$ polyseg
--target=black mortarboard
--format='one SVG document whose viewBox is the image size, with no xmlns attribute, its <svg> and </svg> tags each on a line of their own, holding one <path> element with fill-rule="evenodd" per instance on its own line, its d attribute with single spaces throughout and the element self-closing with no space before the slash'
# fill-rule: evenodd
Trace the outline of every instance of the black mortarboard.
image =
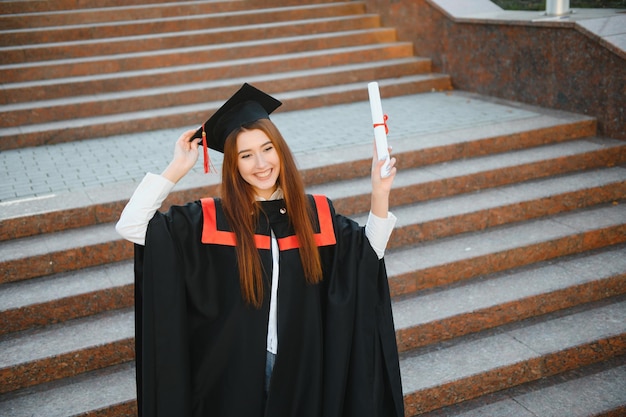
<svg viewBox="0 0 626 417">
<path fill-rule="evenodd" d="M 245 82 L 242 87 L 225 102 L 195 133 L 191 139 L 202 138 L 203 131 L 206 132 L 206 142 L 203 140 L 205 155 L 205 171 L 208 171 L 207 154 L 206 147 L 207 147 L 223 153 L 225 140 L 232 131 L 254 121 L 262 119 L 269 119 L 269 114 L 279 107 L 282 103 L 278 100 Z"/>
</svg>

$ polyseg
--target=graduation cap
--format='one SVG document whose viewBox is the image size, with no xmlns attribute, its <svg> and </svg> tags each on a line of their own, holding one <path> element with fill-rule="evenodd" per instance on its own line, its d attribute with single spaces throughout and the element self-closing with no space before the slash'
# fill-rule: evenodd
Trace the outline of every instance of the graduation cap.
<svg viewBox="0 0 626 417">
<path fill-rule="evenodd" d="M 244 82 L 242 87 L 225 102 L 195 133 L 191 139 L 202 138 L 202 142 L 204 151 L 204 162 L 205 172 L 208 172 L 208 156 L 207 147 L 223 153 L 225 140 L 232 131 L 260 119 L 269 119 L 269 114 L 279 107 L 282 103 L 266 93 Z"/>
</svg>

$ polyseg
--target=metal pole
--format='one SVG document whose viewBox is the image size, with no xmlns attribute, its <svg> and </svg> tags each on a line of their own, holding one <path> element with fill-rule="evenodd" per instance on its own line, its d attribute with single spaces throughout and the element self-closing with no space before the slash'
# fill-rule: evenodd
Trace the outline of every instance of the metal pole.
<svg viewBox="0 0 626 417">
<path fill-rule="evenodd" d="M 569 0 L 546 0 L 546 15 L 557 16 L 562 15 L 570 13 L 569 4 Z"/>
</svg>

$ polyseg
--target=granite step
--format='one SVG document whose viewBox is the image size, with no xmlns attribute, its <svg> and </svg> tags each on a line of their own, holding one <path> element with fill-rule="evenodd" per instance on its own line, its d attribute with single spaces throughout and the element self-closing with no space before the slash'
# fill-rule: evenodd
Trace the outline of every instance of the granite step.
<svg viewBox="0 0 626 417">
<path fill-rule="evenodd" d="M 0 363 L 0 392 L 7 392 L 56 380 L 134 360 L 134 309 L 123 309 L 35 329 L 11 334 L 0 337 L 0 349 L 3 353 Z"/>
<path fill-rule="evenodd" d="M 549 416 L 586 417 L 621 417 L 626 415 L 626 397 L 623 390 L 626 385 L 626 356 L 620 356 L 601 363 L 588 366 L 505 390 L 474 400 L 470 400 L 457 405 L 447 407 L 428 413 L 420 414 L 420 417 L 526 417 Z"/>
<path fill-rule="evenodd" d="M 484 276 L 462 283 L 398 298 L 392 304 L 399 352 L 404 352 L 492 328 L 619 295 L 626 294 L 626 245 L 622 244 L 579 255 L 566 257 L 496 274 Z"/>
<path fill-rule="evenodd" d="M 626 301 L 624 296 L 609 300 L 605 300 L 592 306 L 588 305 L 565 312 L 555 313 L 551 316 L 517 323 L 488 332 L 431 346 L 402 355 L 400 363 L 407 416 L 414 416 L 446 406 L 526 383 L 614 358 L 626 354 Z"/>
<path fill-rule="evenodd" d="M 111 22 L 93 23 L 59 26 L 53 27 L 0 30 L 0 46 L 9 46 L 69 42 L 81 39 L 87 40 L 146 35 L 147 34 L 179 32 L 246 25 L 254 25 L 266 23 L 292 21 L 320 18 L 337 17 L 361 14 L 365 14 L 365 5 L 361 2 L 330 2 L 332 3 L 258 9 L 254 10 L 246 9 L 234 12 L 213 13 L 186 15 L 148 19 L 139 19 Z"/>
<path fill-rule="evenodd" d="M 400 219 L 390 243 L 389 248 L 431 240 L 465 232 L 480 230 L 512 222 L 518 222 L 598 204 L 612 202 L 626 195 L 626 169 L 616 167 L 603 170 L 590 171 L 500 188 L 484 190 L 480 192 L 401 207 L 395 207 L 393 211 Z M 128 262 L 123 262 L 107 266 L 20 281 L 0 287 L 0 321 L 3 325 L 0 334 L 78 317 L 85 315 L 132 305 L 132 267 Z M 365 216 L 351 210 L 339 209 L 353 199 L 345 194 L 332 195 L 337 190 L 330 186 L 330 196 L 339 212 L 353 217 L 363 225 L 366 220 Z M 49 266 L 48 258 L 41 260 L 34 254 L 23 263 L 32 271 L 37 264 Z M 113 224 L 108 226 L 109 240 L 120 239 L 112 232 Z M 102 247 L 93 242 L 88 251 L 103 251 Z M 74 241 L 70 238 L 53 235 L 49 239 L 54 242 L 64 239 Z M 92 234 L 88 228 L 77 231 L 80 235 Z M 58 259 L 63 257 L 63 250 L 54 250 Z M 128 255 L 127 244 L 119 242 L 120 247 L 124 247 Z M 80 305 L 89 305 L 89 309 L 81 309 Z M 69 249 L 71 255 L 75 249 Z M 366 194 L 362 199 L 368 199 Z"/>
<path fill-rule="evenodd" d="M 401 355 L 401 369 L 405 394 L 406 416 L 415 415 L 496 391 L 572 370 L 584 373 L 584 367 L 604 360 L 613 361 L 626 351 L 626 333 L 624 328 L 626 307 L 622 297 L 553 314 L 535 320 L 518 323 L 500 329 L 418 350 Z M 58 411 L 60 395 L 72 407 L 79 405 L 101 410 L 102 415 L 122 415 L 118 407 L 125 409 L 134 405 L 134 370 L 129 362 L 96 372 L 90 372 L 33 388 L 18 391 L 0 396 L 0 410 L 15 411 L 11 416 L 30 415 L 18 413 L 29 412 L 34 404 L 52 415 L 69 416 L 76 412 Z M 86 396 L 89 401 L 67 401 L 74 395 Z M 102 401 L 96 406 L 89 403 L 93 401 Z M 102 389 L 103 395 L 92 395 Z M 112 389 L 123 385 L 124 390 Z M 551 334 L 550 339 L 546 339 L 545 334 Z"/>
<path fill-rule="evenodd" d="M 82 2 L 78 3 L 74 0 L 57 0 L 53 2 L 45 0 L 32 0 L 28 1 L 18 0 L 3 0 L 3 9 L 0 9 L 0 14 L 33 13 L 60 12 L 65 13 L 77 10 L 88 10 L 100 8 L 106 8 L 126 6 L 130 2 L 123 0 L 92 0 L 88 2 Z M 136 6 L 145 5 L 153 6 L 165 3 L 171 3 L 171 0 L 132 0 L 132 4 Z M 307 3 L 316 3 L 325 2 L 329 0 L 307 0 Z M 290 4 L 298 1 L 290 0 L 281 0 L 282 3 Z M 260 2 L 258 1 L 249 1 L 251 6 Z M 208 0 L 193 1 L 193 3 L 203 3 Z M 224 0 L 228 2 L 238 2 L 238 0 Z M 267 1 L 259 3 L 272 3 L 271 1 Z"/>
<path fill-rule="evenodd" d="M 139 4 L 135 1 L 131 5 L 119 6 L 99 7 L 95 10 L 86 8 L 80 9 L 78 5 L 74 4 L 72 9 L 63 12 L 53 11 L 14 11 L 9 14 L 4 11 L 6 2 L 3 3 L 3 10 L 0 16 L 0 26 L 1 30 L 36 28 L 123 21 L 145 19 L 154 19 L 184 15 L 230 12 L 242 10 L 243 2 L 230 0 L 220 1 L 196 1 L 174 2 L 169 1 L 162 4 L 155 2 L 148 7 Z"/>
<path fill-rule="evenodd" d="M 123 241 L 114 229 L 114 224 L 107 223 L 88 227 L 10 241 L 2 245 L 1 263 L 5 273 L 0 278 L 0 284 L 71 271 L 130 259 L 133 255 L 133 245 L 129 242 Z"/>
<path fill-rule="evenodd" d="M 604 141 L 581 139 L 566 142 L 480 157 L 465 159 L 416 168 L 402 169 L 402 175 L 395 179 L 390 199 L 391 207 L 397 207 L 414 221 L 416 210 L 422 227 L 436 229 L 437 223 L 432 226 L 427 223 L 436 219 L 436 213 L 445 214 L 458 209 L 457 202 L 469 212 L 474 208 L 481 209 L 479 216 L 504 215 L 487 212 L 491 208 L 521 204 L 517 213 L 510 214 L 525 219 L 534 217 L 533 212 L 542 215 L 583 206 L 586 199 L 592 205 L 594 198 L 599 198 L 597 203 L 620 199 L 625 195 L 623 182 L 625 170 L 618 165 L 626 163 L 626 144 L 622 141 Z M 338 211 L 352 215 L 368 211 L 370 202 L 371 183 L 369 176 L 308 187 L 310 193 L 328 195 L 333 200 Z M 471 195 L 463 198 L 471 202 L 471 207 L 462 199 L 453 199 L 440 202 L 433 200 L 502 186 L 509 186 L 502 189 L 503 195 L 497 190 L 484 194 L 483 200 L 476 202 Z M 593 188 L 601 186 L 605 178 L 612 186 L 598 194 Z M 521 203 L 530 196 L 542 203 L 535 206 L 530 203 Z M 550 202 L 550 197 L 564 193 L 573 193 L 563 196 L 563 200 Z M 517 187 L 513 184 L 540 179 L 548 179 Z M 413 206 L 403 209 L 398 207 L 417 202 L 427 202 L 420 206 Z M 499 225 L 497 218 L 489 218 L 489 225 Z M 607 170 L 598 170 L 604 167 L 614 167 Z M 569 183 L 571 177 L 578 184 Z M 589 186 L 589 196 L 585 189 Z"/>
<path fill-rule="evenodd" d="M 611 168 L 606 170 L 598 170 L 575 173 L 558 177 L 532 181 L 443 198 L 400 206 L 394 206 L 393 211 L 399 219 L 392 240 L 389 244 L 390 248 L 430 241 L 469 232 L 473 232 L 513 223 L 531 220 L 606 203 L 619 204 L 626 194 L 626 168 Z M 345 200 L 340 199 L 338 204 L 342 206 Z"/>
<path fill-rule="evenodd" d="M 609 204 L 542 219 L 524 222 L 478 232 L 463 234 L 449 238 L 388 251 L 386 258 L 392 296 L 407 295 L 426 289 L 469 279 L 495 271 L 499 271 L 621 243 L 626 241 L 626 214 L 620 204 Z M 71 271 L 128 259 L 132 256 L 132 245 L 120 239 L 110 223 L 66 232 L 60 232 L 40 239 L 28 238 L 16 244 L 5 245 L 7 255 L 15 260 L 4 260 L 5 275 L 3 283 L 17 281 Z M 107 289 L 104 294 L 94 294 L 96 298 L 119 297 L 119 292 L 128 297 L 128 288 L 116 289 Z M 54 303 L 64 303 L 72 300 L 55 300 L 51 306 L 45 305 L 40 308 L 57 308 Z M 77 252 L 89 253 L 94 256 L 75 256 Z M 400 245 L 394 238 L 392 246 Z M 19 314 L 10 310 L 7 314 Z"/>
<path fill-rule="evenodd" d="M 193 126 L 221 105 L 224 101 L 212 101 L 124 113 L 72 119 L 4 128 L 0 128 L 0 151 L 47 144 L 53 144 L 96 137 L 104 137 L 112 135 L 180 126 Z M 284 92 L 271 92 L 287 107 L 294 110 L 367 100 L 367 90 L 363 88 L 364 81 L 320 87 Z M 390 96 L 421 93 L 428 91 L 440 91 L 452 89 L 449 75 L 437 74 L 423 74 L 378 80 L 383 95 Z M 234 85 L 240 86 L 245 80 L 265 91 L 274 88 L 279 79 L 284 79 L 290 74 L 282 73 L 277 75 L 251 76 L 243 80 L 236 78 L 224 81 L 230 87 L 223 89 L 232 92 Z M 94 103 L 95 109 L 89 114 L 96 115 L 100 114 L 98 105 Z M 307 83 L 315 79 L 311 76 L 304 76 L 301 80 Z M 316 74 L 315 71 L 304 71 L 308 74 Z M 151 101 L 150 97 L 146 97 L 146 101 Z M 200 96 L 193 93 L 194 98 Z"/>
<path fill-rule="evenodd" d="M 324 33 L 344 31 L 377 29 L 381 27 L 379 15 L 365 14 L 336 18 L 326 18 L 250 25 L 169 33 L 163 33 L 98 40 L 77 40 L 69 42 L 38 44 L 32 45 L 0 47 L 0 64 L 4 65 L 24 63 L 36 63 L 49 60 L 84 58 L 118 54 L 140 53 L 178 48 L 194 47 L 208 45 L 298 36 L 314 33 Z"/>
<path fill-rule="evenodd" d="M 390 28 L 373 28 L 365 30 L 356 30 L 306 34 L 286 37 L 255 40 L 237 41 L 236 39 L 217 44 L 199 45 L 168 49 L 77 58 L 73 58 L 4 65 L 0 66 L 0 78 L 4 80 L 5 88 L 11 89 L 11 102 L 23 101 L 29 98 L 17 93 L 33 85 L 40 85 L 36 81 L 70 77 L 91 76 L 98 74 L 104 74 L 188 65 L 204 62 L 216 62 L 228 60 L 239 59 L 243 56 L 250 58 L 268 55 L 287 54 L 301 52 L 371 44 L 390 43 L 396 41 L 396 31 Z M 33 94 L 33 100 L 42 98 Z"/>
<path fill-rule="evenodd" d="M 623 195 L 624 168 L 618 168 L 577 176 L 535 184 L 521 185 L 519 189 L 493 190 L 483 200 L 479 195 L 471 205 L 479 210 L 457 213 L 446 207 L 451 206 L 452 201 L 435 202 L 434 210 L 424 206 L 423 213 L 451 213 L 443 218 L 415 217 L 415 206 L 397 207 L 401 219 L 396 232 L 397 236 L 390 243 L 390 247 L 413 244 L 464 231 L 482 229 L 490 225 L 531 218 L 591 204 L 612 202 Z M 612 149 L 611 143 L 582 140 L 512 152 L 509 156 L 502 154 L 404 171 L 393 192 L 394 207 L 419 201 L 475 191 L 532 179 L 531 171 L 522 169 L 528 165 L 540 167 L 534 173 L 534 178 L 565 172 L 566 161 L 574 160 L 569 169 L 590 168 L 591 164 L 611 165 L 592 151 L 600 148 L 605 157 L 621 155 Z M 120 240 L 110 222 L 96 225 L 5 241 L 0 261 L 6 273 L 0 282 L 10 282 L 74 270 L 127 259 L 132 256 L 132 246 Z M 306 190 L 312 193 L 321 192 L 336 200 L 338 211 L 353 214 L 367 211 L 369 206 L 369 180 L 367 178 L 326 185 L 323 190 L 311 186 Z M 439 194 L 432 192 L 434 182 L 442 185 L 446 192 Z M 500 208 L 499 198 L 509 202 L 507 209 Z M 522 178 L 508 172 L 527 171 Z M 595 190 L 594 196 L 586 196 L 584 189 Z M 552 173 L 546 167 L 559 167 L 557 172 Z M 527 218 L 520 215 L 523 210 L 530 213 Z M 615 145 L 622 149 L 623 142 L 616 141 Z M 533 200 L 544 201 L 543 205 L 534 204 Z M 352 169 L 347 163 L 343 169 Z M 453 222 L 449 222 L 454 216 L 458 218 Z M 450 184 L 457 184 L 456 190 Z M 496 182 L 497 177 L 504 178 Z"/>
<path fill-rule="evenodd" d="M 394 185 L 392 204 L 400 219 L 386 257 L 400 350 L 407 415 L 415 415 L 481 396 L 486 401 L 500 389 L 517 400 L 542 381 L 575 372 L 581 376 L 580 393 L 604 387 L 612 394 L 622 379 L 626 344 L 626 239 L 625 186 L 626 143 L 595 136 L 595 119 L 546 109 L 540 116 L 494 125 L 401 138 L 392 142 L 403 173 Z M 244 2 L 208 1 L 170 2 L 156 7 L 154 0 L 143 1 L 95 0 L 80 5 L 101 8 L 103 17 L 94 18 L 89 9 L 74 12 L 85 20 L 77 22 L 65 13 L 47 14 L 51 28 L 35 30 L 3 27 L 0 16 L 0 38 L 15 39 L 86 32 L 88 27 L 104 39 L 40 38 L 41 44 L 0 46 L 0 74 L 9 75 L 27 61 L 25 71 L 61 79 L 41 82 L 25 77 L 12 86 L 11 96 L 22 90 L 24 102 L 50 100 L 49 107 L 22 108 L 39 113 L 41 125 L 25 126 L 28 116 L 9 128 L 0 144 L 1 150 L 115 134 L 124 129 L 133 132 L 166 127 L 194 125 L 223 100 L 206 103 L 179 102 L 170 89 L 133 93 L 139 100 L 173 101 L 164 108 L 149 112 L 110 84 L 103 90 L 136 105 L 124 115 L 46 122 L 54 107 L 76 117 L 84 107 L 88 115 L 107 113 L 101 102 L 54 102 L 73 90 L 69 97 L 92 94 L 121 71 L 151 72 L 164 59 L 174 62 L 140 88 L 158 84 L 187 56 L 216 55 L 206 72 L 233 58 L 227 54 L 259 53 L 245 62 L 258 66 L 281 63 L 283 84 L 269 71 L 249 82 L 269 91 L 279 85 L 279 98 L 292 110 L 367 99 L 362 80 L 381 78 L 382 96 L 451 88 L 450 77 L 438 74 L 410 76 L 402 72 L 430 62 L 407 54 L 392 65 L 346 62 L 338 50 L 332 60 L 344 69 L 309 69 L 323 63 L 310 48 L 320 51 L 372 48 L 358 42 L 360 33 L 377 48 L 387 44 L 404 51 L 393 30 L 382 29 L 379 15 L 366 14 L 363 2 L 334 2 L 329 9 L 353 10 L 341 16 L 309 14 L 322 6 L 295 6 L 279 11 L 294 21 L 255 23 L 235 19 L 256 14 L 272 17 L 271 1 L 246 1 L 246 6 L 264 9 L 232 14 Z M 0 267 L 6 272 L 0 279 L 0 320 L 4 333 L 0 337 L 0 415 L 20 416 L 135 415 L 132 291 L 132 245 L 121 240 L 112 227 L 129 193 L 124 183 L 110 189 L 52 196 L 41 203 L 2 204 Z M 371 145 L 351 148 L 348 157 L 335 149 L 298 158 L 308 189 L 331 195 L 338 210 L 362 220 L 369 204 L 368 194 Z M 75 0 L 2 2 L 3 10 L 39 11 L 73 7 Z M 204 179 L 173 193 L 167 204 L 190 200 L 217 185 Z M 297 65 L 313 60 L 303 69 L 272 57 L 279 42 L 292 50 L 279 52 L 302 56 Z M 218 17 L 232 18 L 239 27 L 191 27 L 185 20 L 209 22 Z M 618 392 L 618 398 L 597 412 L 621 413 L 626 399 Z M 550 402 L 560 399 L 542 390 L 517 404 L 539 403 L 536 394 Z M 240 79 L 214 84 L 211 93 L 232 91 Z M 48 85 L 57 90 L 51 95 L 35 95 L 30 88 Z M 603 361 L 614 366 L 598 372 L 585 371 Z M 125 18 L 105 24 L 105 15 L 114 11 Z M 98 64 L 108 66 L 98 78 L 88 79 Z M 158 23 L 167 31 L 141 34 Z M 60 72 L 62 66 L 75 68 L 75 73 Z M 195 84 L 186 94 L 207 88 Z M 4 21 L 20 25 L 15 15 Z M 151 123 L 152 118 L 162 119 L 164 126 Z M 307 74 L 324 81 L 312 84 Z M 176 17 L 191 11 L 193 19 Z M 569 387 L 567 399 L 579 392 Z M 44 13 L 32 19 L 47 20 Z M 243 77 L 247 71 L 226 77 Z"/>
<path fill-rule="evenodd" d="M 563 153 L 559 155 L 555 148 L 550 147 L 554 159 L 549 158 L 542 163 L 537 163 L 542 170 L 563 172 L 609 165 L 618 165 L 626 153 L 624 142 L 602 138 L 574 139 L 594 134 L 595 122 L 590 118 L 550 111 L 545 111 L 536 116 L 514 121 L 504 121 L 486 126 L 473 126 L 445 132 L 402 137 L 390 137 L 403 174 L 396 179 L 400 185 L 405 171 L 414 167 L 427 167 L 448 162 L 499 153 L 504 157 L 510 152 L 530 148 L 548 143 L 561 143 Z M 4 240 L 21 238 L 39 234 L 116 221 L 128 198 L 137 185 L 133 184 L 117 184 L 114 189 L 100 188 L 72 194 L 62 193 L 48 196 L 44 199 L 4 204 L 0 213 L 0 239 Z M 301 174 L 312 191 L 344 197 L 353 193 L 339 194 L 332 189 L 336 186 L 314 188 L 315 184 L 334 183 L 359 177 L 368 178 L 371 167 L 371 144 L 353 146 L 349 153 L 337 152 L 333 149 L 320 149 L 314 154 L 298 154 L 298 160 Z M 200 174 L 188 176 L 189 182 L 181 184 L 170 195 L 164 204 L 183 204 L 194 199 L 199 195 L 215 194 L 219 181 L 215 177 Z M 431 177 L 430 188 L 437 184 L 432 182 L 437 178 L 459 185 L 460 181 L 452 178 L 462 177 L 462 173 L 450 172 L 449 176 Z M 566 156 L 575 154 L 580 167 L 566 169 L 560 168 Z M 349 208 L 360 199 L 352 199 L 349 204 L 341 205 L 342 210 L 353 212 L 364 211 L 364 207 Z M 367 193 L 367 185 L 359 181 L 353 188 L 362 194 Z M 393 191 L 393 200 L 406 193 Z M 450 187 L 445 187 L 446 192 L 439 191 L 440 197 L 450 193 Z M 495 157 L 495 167 L 502 168 Z M 584 158 L 585 152 L 591 152 L 590 157 Z M 531 179 L 526 173 L 523 178 Z M 537 152 L 539 159 L 543 152 Z"/>
<path fill-rule="evenodd" d="M 552 264 L 546 264 L 524 270 L 478 280 L 441 292 L 419 295 L 413 298 L 404 298 L 394 303 L 398 339 L 401 351 L 424 345 L 424 333 L 436 335 L 430 343 L 442 338 L 455 337 L 474 331 L 505 323 L 509 320 L 515 320 L 579 304 L 622 293 L 625 287 L 626 258 L 623 245 L 609 248 L 594 254 L 570 259 L 559 260 Z M 121 286 L 129 287 L 133 267 L 128 263 L 122 263 L 117 266 L 95 271 L 95 275 L 86 277 L 88 282 L 77 283 L 79 276 L 59 278 L 56 292 L 48 286 L 43 293 L 26 295 L 23 291 L 34 290 L 42 285 L 42 280 L 28 288 L 22 288 L 22 297 L 64 297 L 59 292 L 84 292 L 84 287 L 94 285 L 103 287 L 102 280 L 121 280 Z M 489 307 L 496 309 L 503 322 L 489 323 Z M 452 330 L 455 325 L 459 325 L 459 332 L 442 336 L 442 329 Z M 493 298 L 494 287 L 500 288 L 501 297 Z M 3 293 L 4 298 L 16 298 L 16 292 Z M 445 311 L 428 312 L 434 304 Z M 417 316 L 423 322 L 418 329 L 415 321 Z M 481 293 L 490 295 L 488 300 L 478 297 Z M 451 310 L 456 310 L 456 317 L 446 314 Z M 459 304 L 459 300 L 464 298 L 468 301 L 463 305 Z M 503 311 L 510 312 L 508 318 L 503 315 Z M 420 338 L 411 338 L 416 334 L 420 334 Z M 516 305 L 515 298 L 521 299 Z M 511 295 L 511 288 L 516 289 Z"/>
<path fill-rule="evenodd" d="M 134 294 L 133 265 L 132 261 L 123 261 L 90 268 L 12 283 L 0 285 L 0 335 L 29 329 L 109 311 L 133 306 Z"/>
<path fill-rule="evenodd" d="M 626 355 L 598 364 L 591 365 L 485 396 L 479 399 L 466 401 L 456 406 L 447 407 L 427 413 L 419 414 L 420 417 L 529 417 L 555 415 L 573 417 L 622 417 L 626 408 L 622 388 L 626 382 Z M 99 416 L 119 417 L 136 415 L 135 401 L 134 366 L 130 363 L 112 367 L 106 370 L 93 372 L 63 381 L 51 383 L 39 390 L 23 390 L 20 396 L 5 395 L 5 399 L 0 401 L 0 413 L 12 417 L 25 417 L 40 416 L 53 417 L 82 416 L 99 409 Z"/>
<path fill-rule="evenodd" d="M 136 403 L 135 369 L 134 362 L 129 362 L 109 367 L 105 369 L 94 371 L 33 387 L 27 388 L 0 396 L 0 414 L 7 417 L 63 417 L 92 416 L 96 415 L 100 417 L 133 417 L 137 416 Z"/>
<path fill-rule="evenodd" d="M 36 112 L 38 124 L 70 118 L 83 118 L 91 116 L 96 109 L 103 115 L 190 104 L 206 101 L 206 97 L 216 100 L 223 98 L 223 85 L 239 82 L 235 78 L 255 79 L 264 75 L 272 78 L 280 85 L 274 88 L 279 91 L 289 82 L 297 85 L 292 89 L 318 87 L 361 80 L 407 76 L 428 73 L 431 68 L 431 60 L 413 57 L 410 44 L 392 43 L 319 50 L 218 62 L 152 69 L 145 71 L 131 71 L 10 84 L 2 95 L 4 101 L 14 100 L 16 102 L 0 106 L 0 114 L 3 118 L 2 127 L 6 128 L 33 123 L 32 112 Z M 355 74 L 350 78 L 343 74 L 351 70 Z M 285 80 L 282 84 L 277 80 Z"/>
<path fill-rule="evenodd" d="M 557 258 L 562 256 L 571 255 L 626 242 L 626 212 L 622 202 L 618 204 L 601 205 L 535 220 L 491 228 L 485 231 L 473 232 L 387 251 L 385 256 L 391 295 L 394 297 L 411 294 L 424 290 L 464 281 L 480 276 L 503 271 Z"/>
</svg>

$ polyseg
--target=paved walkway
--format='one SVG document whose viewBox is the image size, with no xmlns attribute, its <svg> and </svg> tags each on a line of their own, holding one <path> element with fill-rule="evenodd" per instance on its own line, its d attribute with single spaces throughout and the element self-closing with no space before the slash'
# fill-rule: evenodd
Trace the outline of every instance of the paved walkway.
<svg viewBox="0 0 626 417">
<path fill-rule="evenodd" d="M 121 183 L 138 182 L 147 171 L 160 173 L 170 160 L 175 140 L 186 128 L 176 128 L 143 133 L 129 134 L 47 146 L 0 152 L 0 207 L 28 200 L 44 199 L 50 196 L 90 189 L 105 188 L 109 189 Z M 538 113 L 496 102 L 492 99 L 458 92 L 442 92 L 387 98 L 383 98 L 383 111 L 389 115 L 389 142 L 393 147 L 393 140 L 413 135 L 428 134 L 532 117 Z M 304 155 L 334 148 L 341 150 L 373 139 L 369 103 L 365 101 L 349 104 L 289 112 L 285 109 L 271 116 L 280 129 L 296 156 Z M 217 167 L 221 162 L 221 154 L 211 152 L 211 159 Z M 203 172 L 201 157 L 193 173 Z"/>
</svg>

